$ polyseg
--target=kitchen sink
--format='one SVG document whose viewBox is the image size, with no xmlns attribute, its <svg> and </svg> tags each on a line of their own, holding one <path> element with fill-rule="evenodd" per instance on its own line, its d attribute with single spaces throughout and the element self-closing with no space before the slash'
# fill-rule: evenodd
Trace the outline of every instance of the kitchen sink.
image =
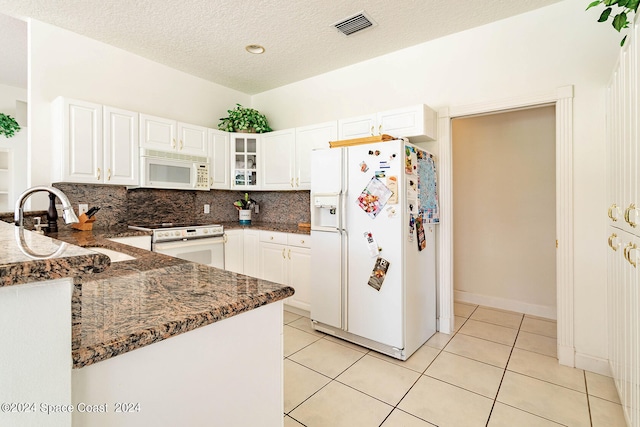
<svg viewBox="0 0 640 427">
<path fill-rule="evenodd" d="M 101 247 L 87 247 L 86 249 L 101 253 L 108 256 L 112 263 L 117 262 L 123 261 L 134 260 L 135 257 L 113 250 Z"/>
</svg>

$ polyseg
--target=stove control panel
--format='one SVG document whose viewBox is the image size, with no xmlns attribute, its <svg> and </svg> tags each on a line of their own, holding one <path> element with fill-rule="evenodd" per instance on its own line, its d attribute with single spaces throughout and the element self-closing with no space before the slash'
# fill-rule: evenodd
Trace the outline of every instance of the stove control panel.
<svg viewBox="0 0 640 427">
<path fill-rule="evenodd" d="M 222 225 L 212 225 L 210 226 L 182 227 L 170 229 L 154 230 L 153 237 L 154 242 L 177 240 L 185 240 L 198 238 L 223 236 L 224 231 Z"/>
</svg>

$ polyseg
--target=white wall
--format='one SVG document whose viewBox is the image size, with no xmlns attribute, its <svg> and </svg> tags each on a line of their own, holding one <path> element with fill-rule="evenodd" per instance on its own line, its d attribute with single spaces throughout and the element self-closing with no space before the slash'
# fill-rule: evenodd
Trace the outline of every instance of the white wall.
<svg viewBox="0 0 640 427">
<path fill-rule="evenodd" d="M 553 105 L 510 112 L 454 119 L 452 123 L 453 157 L 454 287 L 457 299 L 556 319 L 556 258 L 555 113 Z"/>
<path fill-rule="evenodd" d="M 27 161 L 28 135 L 27 120 L 26 113 L 27 89 L 3 84 L 0 84 L 0 112 L 9 115 L 15 119 L 21 127 L 20 131 L 10 138 L 0 136 L 0 151 L 4 151 L 9 152 L 9 173 L 5 172 L 4 178 L 0 174 L 0 188 L 8 188 L 8 194 L 0 194 L 0 211 L 13 211 L 16 197 L 27 187 L 26 180 Z M 8 181 L 2 182 L 3 178 Z"/>
<path fill-rule="evenodd" d="M 29 30 L 30 88 L 31 168 L 31 185 L 51 184 L 51 163 L 56 151 L 51 145 L 51 102 L 59 95 L 118 107 L 209 127 L 217 127 L 220 118 L 227 115 L 226 111 L 238 103 L 250 105 L 250 96 L 204 80 L 151 61 L 123 50 L 39 21 L 31 20 Z M 37 200 L 41 207 L 46 207 L 46 197 Z"/>
<path fill-rule="evenodd" d="M 574 212 L 575 344 L 576 352 L 588 358 L 607 359 L 605 231 L 606 205 L 605 196 L 604 87 L 617 57 L 620 37 L 609 25 L 597 23 L 599 11 L 591 10 L 585 13 L 585 3 L 573 0 L 565 1 L 502 21 L 449 36 L 253 96 L 252 106 L 267 114 L 273 127 L 279 129 L 373 112 L 416 103 L 425 103 L 435 108 L 466 105 L 546 92 L 567 85 L 574 85 Z"/>
</svg>

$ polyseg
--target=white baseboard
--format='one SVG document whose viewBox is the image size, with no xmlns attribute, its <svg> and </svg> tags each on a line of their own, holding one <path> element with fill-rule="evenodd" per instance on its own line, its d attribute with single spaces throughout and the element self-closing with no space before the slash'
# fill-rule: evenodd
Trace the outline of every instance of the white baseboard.
<svg viewBox="0 0 640 427">
<path fill-rule="evenodd" d="M 288 311 L 301 316 L 310 317 L 310 312 L 308 311 L 285 303 L 283 306 L 285 311 Z"/>
<path fill-rule="evenodd" d="M 608 360 L 595 357 L 579 353 L 575 353 L 575 367 L 581 369 L 603 375 L 611 377 L 612 376 Z"/>
<path fill-rule="evenodd" d="M 554 320 L 557 320 L 557 308 L 554 306 L 548 306 L 526 303 L 520 301 L 497 297 L 483 295 L 462 291 L 454 290 L 454 300 L 457 302 L 462 302 L 474 304 L 527 314 Z"/>
</svg>

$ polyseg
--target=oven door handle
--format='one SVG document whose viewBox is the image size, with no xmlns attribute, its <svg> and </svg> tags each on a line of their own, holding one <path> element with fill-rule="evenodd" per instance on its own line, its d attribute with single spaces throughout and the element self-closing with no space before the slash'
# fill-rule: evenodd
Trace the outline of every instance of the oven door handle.
<svg viewBox="0 0 640 427">
<path fill-rule="evenodd" d="M 170 249 L 178 247 L 182 248 L 198 246 L 216 244 L 224 244 L 224 237 L 222 236 L 212 238 L 202 238 L 187 240 L 172 241 L 168 242 L 155 243 L 154 248 L 155 251 Z"/>
</svg>

